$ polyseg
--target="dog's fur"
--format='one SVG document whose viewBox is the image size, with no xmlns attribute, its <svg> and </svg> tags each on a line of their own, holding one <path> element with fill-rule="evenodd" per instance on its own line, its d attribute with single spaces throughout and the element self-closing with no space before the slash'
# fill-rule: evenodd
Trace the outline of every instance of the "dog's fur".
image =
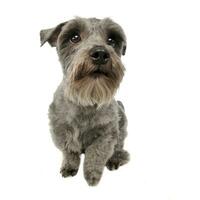
<svg viewBox="0 0 200 200">
<path fill-rule="evenodd" d="M 97 185 L 100 179 L 105 165 L 111 170 L 116 169 L 120 166 L 128 162 L 129 158 L 128 152 L 123 150 L 124 140 L 127 134 L 127 121 L 122 103 L 114 99 L 115 92 L 118 88 L 123 77 L 125 68 L 121 62 L 121 55 L 125 54 L 126 46 L 126 37 L 121 27 L 110 19 L 108 18 L 100 20 L 95 18 L 77 18 L 60 24 L 54 28 L 40 31 L 41 43 L 42 46 L 47 41 L 51 46 L 56 47 L 63 71 L 63 79 L 54 95 L 54 99 L 49 109 L 49 114 L 52 137 L 55 144 L 63 153 L 63 162 L 61 168 L 62 177 L 73 176 L 77 173 L 80 162 L 80 154 L 85 152 L 84 169 L 84 175 L 89 185 Z M 109 58 L 107 64 L 97 65 L 92 62 L 91 55 L 91 50 L 97 46 L 104 48 L 109 54 Z M 72 42 L 71 38 L 78 33 L 80 41 Z M 108 43 L 108 38 L 112 38 L 113 44 Z M 101 72 L 96 74 L 97 69 Z"/>
</svg>

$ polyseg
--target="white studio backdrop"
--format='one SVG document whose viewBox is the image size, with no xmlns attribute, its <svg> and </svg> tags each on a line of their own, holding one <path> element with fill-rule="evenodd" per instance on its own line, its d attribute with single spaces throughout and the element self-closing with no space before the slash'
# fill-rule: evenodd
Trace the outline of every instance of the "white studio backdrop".
<svg viewBox="0 0 200 200">
<path fill-rule="evenodd" d="M 200 2 L 193 0 L 165 0 L 109 1 L 103 0 L 99 1 L 85 0 L 70 1 L 66 0 L 46 1 L 7 0 L 0 2 L 1 41 L 0 78 L 0 115 L 1 119 L 0 132 L 0 199 L 5 200 L 19 199 L 23 200 L 42 199 L 54 200 L 75 199 L 100 200 L 104 199 L 151 200 L 200 200 L 200 78 Z M 129 122 L 128 130 L 129 134 L 125 145 L 131 156 L 130 163 L 116 171 L 110 172 L 105 169 L 103 177 L 99 185 L 93 188 L 88 186 L 83 177 L 82 165 L 77 176 L 73 178 L 63 179 L 59 173 L 61 161 L 61 154 L 53 145 L 49 132 L 47 112 L 55 90 L 62 78 L 62 73 L 55 50 L 46 44 L 40 49 L 39 31 L 44 28 L 50 28 L 75 16 L 104 18 L 102 17 L 110 17 L 121 25 L 125 30 L 128 41 L 127 54 L 123 59 L 126 69 L 126 74 L 119 90 L 116 98 L 122 100 L 125 106 Z"/>
</svg>

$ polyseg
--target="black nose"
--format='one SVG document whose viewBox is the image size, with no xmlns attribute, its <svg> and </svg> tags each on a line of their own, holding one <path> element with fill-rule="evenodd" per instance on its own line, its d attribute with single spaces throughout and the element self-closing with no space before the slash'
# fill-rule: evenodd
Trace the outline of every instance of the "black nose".
<svg viewBox="0 0 200 200">
<path fill-rule="evenodd" d="M 110 56 L 108 52 L 103 46 L 98 46 L 94 47 L 92 50 L 91 48 L 90 56 L 94 64 L 106 64 L 108 61 L 110 57 Z"/>
</svg>

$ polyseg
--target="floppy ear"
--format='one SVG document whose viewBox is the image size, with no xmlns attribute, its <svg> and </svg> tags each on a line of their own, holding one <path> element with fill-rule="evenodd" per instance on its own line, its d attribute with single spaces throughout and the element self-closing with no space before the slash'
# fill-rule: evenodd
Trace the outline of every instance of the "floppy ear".
<svg viewBox="0 0 200 200">
<path fill-rule="evenodd" d="M 126 51 L 126 44 L 124 44 L 122 48 L 122 55 L 125 55 Z"/>
<path fill-rule="evenodd" d="M 47 42 L 52 46 L 50 47 L 55 47 L 56 45 L 56 43 L 58 36 L 60 33 L 62 29 L 62 27 L 68 22 L 63 22 L 65 23 L 62 23 L 58 25 L 54 28 L 41 30 L 40 33 L 40 39 L 41 45 L 42 47 L 44 43 Z"/>
</svg>

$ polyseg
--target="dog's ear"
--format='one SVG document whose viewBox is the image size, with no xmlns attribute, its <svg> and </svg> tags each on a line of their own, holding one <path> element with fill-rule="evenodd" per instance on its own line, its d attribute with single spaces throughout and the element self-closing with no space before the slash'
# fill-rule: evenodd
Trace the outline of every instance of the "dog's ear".
<svg viewBox="0 0 200 200">
<path fill-rule="evenodd" d="M 42 47 L 44 43 L 47 42 L 53 47 L 57 46 L 56 45 L 56 43 L 58 36 L 60 33 L 62 29 L 62 27 L 68 22 L 64 22 L 60 24 L 53 28 L 49 29 L 45 29 L 40 31 L 40 39 L 41 45 Z"/>
<path fill-rule="evenodd" d="M 126 53 L 126 44 L 124 44 L 122 48 L 122 55 L 125 55 Z"/>
</svg>

